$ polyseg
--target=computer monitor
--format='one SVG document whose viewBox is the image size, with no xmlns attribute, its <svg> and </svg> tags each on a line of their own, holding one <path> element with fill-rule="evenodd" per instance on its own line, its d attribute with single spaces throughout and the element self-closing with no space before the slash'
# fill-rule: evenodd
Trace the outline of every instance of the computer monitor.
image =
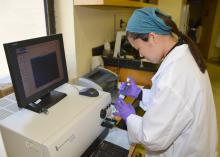
<svg viewBox="0 0 220 157">
<path fill-rule="evenodd" d="M 53 90 L 68 81 L 68 78 L 66 65 L 64 48 L 62 34 L 57 34 L 55 35 L 47 36 L 25 40 L 8 43 L 4 44 L 4 47 L 12 81 L 18 106 L 22 108 L 26 108 L 39 113 L 44 111 L 59 101 L 66 96 L 66 94 Z"/>
</svg>

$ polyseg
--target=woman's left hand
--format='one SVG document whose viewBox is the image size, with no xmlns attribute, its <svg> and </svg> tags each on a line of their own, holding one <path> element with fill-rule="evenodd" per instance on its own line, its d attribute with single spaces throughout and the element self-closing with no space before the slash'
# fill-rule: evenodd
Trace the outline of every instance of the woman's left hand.
<svg viewBox="0 0 220 157">
<path fill-rule="evenodd" d="M 126 123 L 127 121 L 127 117 L 132 114 L 136 114 L 135 111 L 134 107 L 130 104 L 126 104 L 121 98 L 118 98 L 115 103 L 114 105 L 118 112 L 115 113 L 115 115 L 119 116 L 124 120 L 125 120 Z"/>
</svg>

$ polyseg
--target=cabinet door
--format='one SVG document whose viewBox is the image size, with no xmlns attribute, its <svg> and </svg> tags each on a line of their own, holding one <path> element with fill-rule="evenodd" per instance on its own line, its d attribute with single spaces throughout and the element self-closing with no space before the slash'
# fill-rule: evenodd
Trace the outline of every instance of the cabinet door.
<svg viewBox="0 0 220 157">
<path fill-rule="evenodd" d="M 140 8 L 145 7 L 158 7 L 157 4 L 158 4 L 158 0 L 151 0 L 148 2 L 145 0 L 134 1 L 130 0 L 74 0 L 74 5 L 90 5 L 105 6 L 128 7 Z"/>
<path fill-rule="evenodd" d="M 126 81 L 127 77 L 129 76 L 133 78 L 138 85 L 147 86 L 151 86 L 152 82 L 151 84 L 151 79 L 153 75 L 153 72 L 145 71 L 130 69 L 124 68 L 120 68 L 119 77 L 120 81 L 124 81 L 122 82 Z"/>
<path fill-rule="evenodd" d="M 105 66 L 106 69 L 108 69 L 117 74 L 119 74 L 120 68 L 113 66 Z"/>
<path fill-rule="evenodd" d="M 152 82 L 151 84 L 151 79 L 154 74 L 153 72 L 138 70 L 131 69 L 125 68 L 120 68 L 112 66 L 106 66 L 104 67 L 114 72 L 119 75 L 119 81 L 123 82 L 126 81 L 127 77 L 129 76 L 133 78 L 135 80 L 138 85 L 147 86 L 151 86 Z"/>
</svg>

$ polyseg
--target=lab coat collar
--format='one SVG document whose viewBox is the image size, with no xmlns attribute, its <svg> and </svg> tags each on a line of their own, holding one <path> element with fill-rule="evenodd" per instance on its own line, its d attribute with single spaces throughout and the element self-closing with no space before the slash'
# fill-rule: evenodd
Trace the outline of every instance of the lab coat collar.
<svg viewBox="0 0 220 157">
<path fill-rule="evenodd" d="M 168 65 L 172 64 L 174 61 L 186 54 L 186 52 L 189 52 L 185 50 L 189 49 L 188 48 L 188 45 L 186 44 L 181 44 L 183 45 L 176 46 L 165 58 L 162 62 L 158 70 L 154 76 L 153 76 L 151 80 L 153 81 L 151 82 L 154 82 L 156 78 L 160 75 L 160 73 L 164 71 Z"/>
</svg>

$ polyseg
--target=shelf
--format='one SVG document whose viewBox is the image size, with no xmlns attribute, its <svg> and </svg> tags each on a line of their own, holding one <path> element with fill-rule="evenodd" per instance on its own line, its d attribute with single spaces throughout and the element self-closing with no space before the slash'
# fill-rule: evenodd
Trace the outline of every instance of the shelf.
<svg viewBox="0 0 220 157">
<path fill-rule="evenodd" d="M 74 3 L 75 6 L 98 6 L 96 5 L 101 6 L 109 6 L 126 7 L 134 7 L 138 8 L 145 7 L 157 7 L 157 5 L 155 4 L 141 2 L 129 0 L 75 0 Z"/>
<path fill-rule="evenodd" d="M 157 70 L 159 65 L 158 64 L 154 64 L 149 62 L 142 62 L 143 66 L 140 66 L 141 64 L 140 60 L 123 59 L 113 58 L 102 57 L 105 66 L 111 66 L 115 67 L 128 68 L 141 71 L 145 71 L 156 72 Z"/>
</svg>

